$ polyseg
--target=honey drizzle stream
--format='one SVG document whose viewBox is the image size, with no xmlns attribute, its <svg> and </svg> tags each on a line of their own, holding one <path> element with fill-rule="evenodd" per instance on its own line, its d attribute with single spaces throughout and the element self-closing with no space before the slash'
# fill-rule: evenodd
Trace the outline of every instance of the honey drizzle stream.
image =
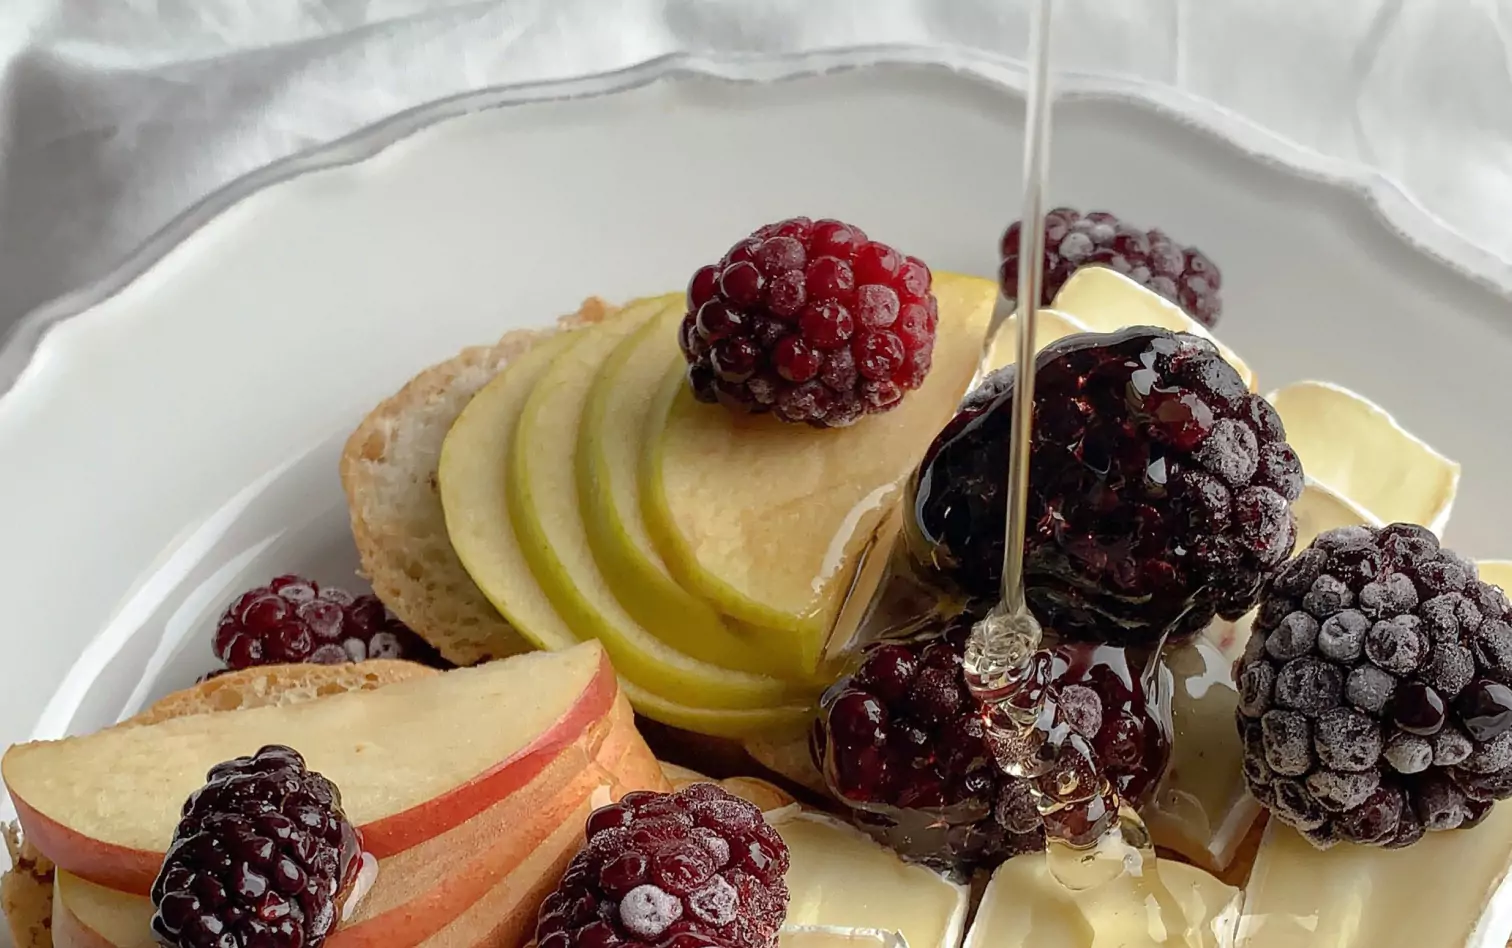
<svg viewBox="0 0 1512 948">
<path fill-rule="evenodd" d="M 1035 326 L 1043 279 L 1044 211 L 1050 132 L 1050 0 L 1035 0 L 1030 38 L 1030 68 L 1026 121 L 1024 206 L 1021 221 L 1017 303 L 1017 346 L 1007 493 L 1006 535 L 1000 603 L 973 627 L 965 657 L 966 680 L 982 708 L 986 738 L 1000 767 L 1009 775 L 1027 780 L 1046 829 L 1048 867 L 1053 876 L 1069 890 L 1087 890 L 1127 876 L 1146 905 L 1149 933 L 1155 944 L 1190 945 L 1184 914 L 1159 878 L 1153 844 L 1142 819 L 1109 782 L 1089 742 L 1071 728 L 1058 707 L 1050 677 L 1050 653 L 1042 648 L 1043 630 L 1028 608 L 1023 577 L 1035 371 Z M 1001 298 L 987 341 L 989 351 L 996 331 L 1011 314 Z"/>
</svg>

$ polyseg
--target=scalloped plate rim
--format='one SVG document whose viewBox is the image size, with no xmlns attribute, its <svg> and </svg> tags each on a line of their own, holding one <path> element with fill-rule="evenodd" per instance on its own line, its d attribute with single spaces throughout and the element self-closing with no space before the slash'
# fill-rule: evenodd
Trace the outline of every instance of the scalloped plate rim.
<svg viewBox="0 0 1512 948">
<path fill-rule="evenodd" d="M 1025 78 L 1020 60 L 957 47 L 889 44 L 780 55 L 708 55 L 678 52 L 612 71 L 578 77 L 488 87 L 418 105 L 331 142 L 295 154 L 238 177 L 196 202 L 144 241 L 109 274 L 24 315 L 0 341 L 0 417 L 29 390 L 27 382 L 55 327 L 88 313 L 135 282 L 221 214 L 264 191 L 312 172 L 359 166 L 395 144 L 434 125 L 475 112 L 558 100 L 606 97 L 672 78 L 699 78 L 742 84 L 794 80 L 842 70 L 896 67 L 933 67 L 947 69 L 1011 94 L 1022 95 Z M 1512 263 L 1477 245 L 1419 204 L 1391 177 L 1356 162 L 1332 158 L 1297 143 L 1207 99 L 1156 83 L 1088 72 L 1067 72 L 1056 77 L 1058 96 L 1112 100 L 1152 111 L 1233 145 L 1251 158 L 1302 178 L 1338 186 L 1363 202 L 1383 228 L 1413 249 L 1512 302 Z"/>
</svg>

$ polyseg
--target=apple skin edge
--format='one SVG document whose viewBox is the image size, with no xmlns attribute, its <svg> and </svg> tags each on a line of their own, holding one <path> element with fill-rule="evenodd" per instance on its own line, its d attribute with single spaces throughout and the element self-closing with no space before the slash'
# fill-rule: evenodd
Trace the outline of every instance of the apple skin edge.
<svg viewBox="0 0 1512 948">
<path fill-rule="evenodd" d="M 375 885 L 353 914 L 327 941 L 328 948 L 456 948 L 461 945 L 497 948 L 521 944 L 534 922 L 535 907 L 554 884 L 581 843 L 583 821 L 592 809 L 635 789 L 668 790 L 665 772 L 638 735 L 629 702 L 620 694 L 606 715 L 592 722 L 532 781 L 468 821 L 380 863 Z M 107 889 L 60 870 L 54 900 L 56 948 L 155 948 L 146 926 L 153 910 L 146 896 Z"/>
<path fill-rule="evenodd" d="M 360 827 L 365 851 L 380 859 L 399 853 L 462 823 L 526 785 L 586 729 L 609 714 L 619 693 L 618 678 L 605 652 L 597 670 L 572 706 L 535 741 L 509 758 L 431 801 Z"/>
<path fill-rule="evenodd" d="M 359 827 L 365 850 L 381 861 L 457 826 L 528 783 L 586 728 L 609 713 L 619 692 L 617 677 L 607 655 L 601 655 L 599 667 L 567 712 L 534 741 L 503 761 L 434 799 Z M 23 832 L 32 843 L 60 867 L 98 885 L 133 894 L 149 894 L 166 853 L 128 848 L 88 838 L 47 816 L 9 787 Z"/>
</svg>

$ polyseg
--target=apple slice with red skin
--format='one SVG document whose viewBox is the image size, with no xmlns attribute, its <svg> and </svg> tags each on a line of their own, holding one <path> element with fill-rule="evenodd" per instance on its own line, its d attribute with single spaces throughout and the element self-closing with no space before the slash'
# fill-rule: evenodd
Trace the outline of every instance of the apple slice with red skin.
<svg viewBox="0 0 1512 948">
<path fill-rule="evenodd" d="M 302 704 L 187 717 L 144 726 L 108 729 L 91 736 L 13 746 L 0 765 L 26 837 L 62 869 L 98 884 L 129 893 L 148 894 L 173 835 L 182 802 L 201 785 L 211 765 L 270 744 L 286 744 L 302 751 L 312 769 L 330 778 L 341 790 L 345 812 L 363 833 L 364 849 L 379 859 L 391 857 L 447 832 L 522 789 L 614 708 L 619 689 L 613 669 L 596 641 L 555 653 L 530 653 L 482 666 Z"/>
<path fill-rule="evenodd" d="M 582 842 L 582 825 L 593 805 L 585 799 L 572 815 L 576 818 L 557 827 L 540 845 L 478 899 L 457 913 L 439 917 L 427 916 L 429 933 L 415 940 L 412 925 L 404 925 L 406 908 L 380 916 L 371 922 L 338 929 L 324 942 L 325 948 L 517 948 L 530 940 L 541 901 L 553 890 Z M 55 887 L 52 931 L 54 948 L 159 948 L 149 928 L 154 908 L 148 898 L 107 889 L 61 871 Z M 396 928 L 385 931 L 380 921 L 400 922 Z"/>
<path fill-rule="evenodd" d="M 668 790 L 661 767 L 639 736 L 628 701 L 620 695 L 608 715 L 552 760 L 534 780 L 499 803 L 439 836 L 379 862 L 378 877 L 353 914 L 326 942 L 327 948 L 397 948 L 517 944 L 477 933 L 519 929 L 528 935 L 537 908 L 580 845 L 583 824 L 590 810 L 635 789 Z M 145 926 L 153 911 L 148 898 L 104 887 L 61 871 L 53 910 L 56 948 L 146 948 L 154 944 Z"/>
</svg>

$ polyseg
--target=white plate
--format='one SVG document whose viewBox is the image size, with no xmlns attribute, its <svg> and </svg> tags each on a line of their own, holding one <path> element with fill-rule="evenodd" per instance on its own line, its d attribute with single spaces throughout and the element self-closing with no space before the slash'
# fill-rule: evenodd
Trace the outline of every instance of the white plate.
<svg viewBox="0 0 1512 948">
<path fill-rule="evenodd" d="M 0 385 L 33 356 L 0 407 L 0 646 L 7 657 L 0 697 L 0 743 L 99 727 L 209 666 L 209 620 L 239 587 L 291 568 L 351 584 L 354 565 L 334 464 L 340 438 L 368 407 L 429 361 L 572 308 L 590 292 L 617 299 L 681 286 L 694 268 L 760 223 L 793 213 L 842 216 L 942 268 L 992 274 L 998 233 L 1016 211 L 1022 110 L 1015 68 L 935 53 L 893 48 L 795 60 L 720 62 L 668 60 L 600 79 L 464 97 L 403 116 L 334 147 L 253 175 L 174 224 L 113 279 L 34 317 L 0 356 Z M 1466 467 L 1450 540 L 1471 556 L 1512 554 L 1512 508 L 1497 490 L 1512 465 L 1512 442 L 1501 435 L 1512 352 L 1511 274 L 1410 205 L 1389 182 L 1301 151 L 1196 100 L 1077 75 L 1057 116 L 1052 200 L 1089 209 L 1102 206 L 1201 246 L 1225 269 L 1223 337 L 1248 359 L 1268 386 L 1306 377 L 1328 377 L 1369 394 Z"/>
</svg>

